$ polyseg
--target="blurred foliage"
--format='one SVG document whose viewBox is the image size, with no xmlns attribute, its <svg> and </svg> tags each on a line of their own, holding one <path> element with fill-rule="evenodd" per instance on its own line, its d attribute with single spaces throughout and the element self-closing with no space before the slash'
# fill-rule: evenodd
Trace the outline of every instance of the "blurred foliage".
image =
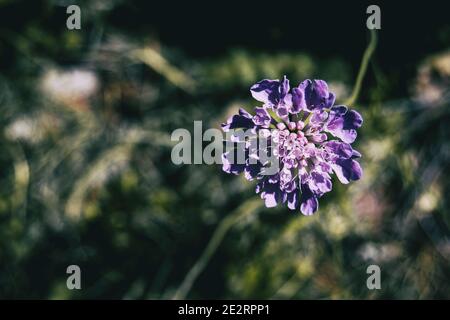
<svg viewBox="0 0 450 320">
<path fill-rule="evenodd" d="M 364 179 L 349 186 L 334 183 L 334 190 L 321 200 L 319 213 L 309 218 L 283 208 L 266 209 L 254 193 L 254 184 L 222 172 L 220 165 L 173 165 L 170 159 L 172 130 L 183 127 L 193 131 L 193 120 L 203 120 L 203 128 L 216 127 L 240 106 L 250 110 L 254 105 L 247 88 L 262 78 L 278 78 L 284 74 L 298 81 L 308 77 L 318 77 L 328 80 L 341 102 L 350 95 L 355 73 L 354 63 L 343 56 L 318 57 L 305 51 L 257 52 L 249 48 L 231 48 L 222 54 L 204 58 L 188 57 L 179 47 L 162 44 L 154 34 L 145 32 L 124 33 L 109 23 L 120 11 L 121 1 L 82 1 L 88 32 L 72 32 L 54 25 L 65 25 L 65 1 L 35 2 L 35 16 L 30 17 L 22 2 L 3 1 L 0 8 L 3 13 L 22 12 L 25 16 L 17 27 L 0 29 L 0 113 L 0 164 L 0 298 L 126 298 L 280 298 L 284 299 L 333 298 L 450 298 L 450 266 L 449 157 L 449 110 L 450 52 L 429 53 L 427 59 L 416 61 L 417 76 L 401 80 L 411 84 L 410 96 L 392 99 L 389 87 L 399 79 L 391 76 L 375 58 L 370 66 L 361 101 L 354 106 L 365 117 L 356 148 L 363 153 Z M 72 264 L 80 265 L 82 272 L 82 291 L 66 290 L 66 267 Z M 366 269 L 369 264 L 379 264 L 382 271 L 382 290 L 368 291 Z"/>
</svg>

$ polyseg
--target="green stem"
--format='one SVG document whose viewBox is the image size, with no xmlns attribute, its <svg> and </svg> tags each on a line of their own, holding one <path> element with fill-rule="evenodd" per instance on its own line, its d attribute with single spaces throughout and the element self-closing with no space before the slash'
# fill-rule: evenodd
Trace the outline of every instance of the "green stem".
<svg viewBox="0 0 450 320">
<path fill-rule="evenodd" d="M 370 33 L 370 41 L 363 55 L 362 61 L 353 90 L 351 96 L 343 103 L 346 105 L 351 105 L 356 102 L 360 92 L 363 80 L 367 70 L 368 64 L 373 53 L 377 45 L 377 36 L 376 32 L 373 28 Z"/>
<path fill-rule="evenodd" d="M 276 122 L 281 123 L 285 123 L 285 121 L 279 117 L 278 116 L 275 112 L 269 109 L 267 109 L 267 110 L 269 114 Z"/>
<path fill-rule="evenodd" d="M 187 274 L 182 283 L 172 298 L 175 300 L 185 299 L 199 275 L 201 274 L 226 235 L 227 231 L 240 221 L 246 216 L 253 214 L 261 208 L 261 199 L 252 199 L 246 201 L 231 214 L 224 218 L 218 226 L 204 251 L 200 257 Z"/>
<path fill-rule="evenodd" d="M 306 119 L 304 121 L 304 126 L 306 127 L 308 125 L 313 114 L 313 112 L 310 112 L 310 113 Z"/>
</svg>

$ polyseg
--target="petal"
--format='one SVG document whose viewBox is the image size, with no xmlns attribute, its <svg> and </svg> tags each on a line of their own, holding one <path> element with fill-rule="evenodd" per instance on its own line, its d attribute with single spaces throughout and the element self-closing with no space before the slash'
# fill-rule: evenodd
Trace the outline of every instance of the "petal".
<svg viewBox="0 0 450 320">
<path fill-rule="evenodd" d="M 248 112 L 241 108 L 239 111 L 239 114 L 231 116 L 227 121 L 227 122 L 222 124 L 222 131 L 227 132 L 231 129 L 242 128 L 246 129 L 253 128 L 255 125 L 252 120 L 252 117 Z"/>
<path fill-rule="evenodd" d="M 358 151 L 353 149 L 352 156 L 352 158 L 360 158 L 362 156 L 360 152 Z"/>
<path fill-rule="evenodd" d="M 335 117 L 340 117 L 346 114 L 348 110 L 348 109 L 346 106 L 342 105 L 336 105 L 338 106 L 333 106 L 330 111 L 330 119 L 334 118 Z"/>
<path fill-rule="evenodd" d="M 286 104 L 290 106 L 291 102 L 291 98 L 288 93 L 290 89 L 289 81 L 285 75 L 282 81 L 265 79 L 260 81 L 252 86 L 250 89 L 252 95 L 255 99 L 264 103 L 268 107 L 272 107 L 276 106 L 280 103 Z"/>
<path fill-rule="evenodd" d="M 249 161 L 250 160 L 245 161 L 247 162 L 245 166 L 244 173 L 245 178 L 250 181 L 256 179 L 261 171 L 262 166 L 260 162 L 258 160 L 258 162 L 254 164 L 250 164 Z"/>
<path fill-rule="evenodd" d="M 361 114 L 354 110 L 349 110 L 351 111 L 347 112 L 345 116 L 344 129 L 357 128 L 361 127 L 362 123 L 363 123 L 363 119 L 361 115 Z"/>
<path fill-rule="evenodd" d="M 289 193 L 293 192 L 297 187 L 297 184 L 294 178 L 293 180 L 292 180 L 288 182 L 283 185 L 283 191 Z"/>
<path fill-rule="evenodd" d="M 243 108 L 239 108 L 239 115 L 240 115 L 247 118 L 251 119 L 252 118 L 251 114 L 244 109 Z"/>
<path fill-rule="evenodd" d="M 287 107 L 285 105 L 281 105 L 276 108 L 276 114 L 281 118 L 285 120 L 287 119 L 289 115 L 289 111 Z"/>
<path fill-rule="evenodd" d="M 359 163 L 352 159 L 338 159 L 335 163 L 331 164 L 334 171 L 341 183 L 347 184 L 351 181 L 359 180 L 362 176 L 362 169 Z"/>
<path fill-rule="evenodd" d="M 282 202 L 283 194 L 283 192 L 279 189 L 279 185 L 278 183 L 274 184 L 269 183 L 265 183 L 264 185 L 264 189 L 261 193 L 261 198 L 265 200 L 265 204 L 267 208 L 275 207 L 278 203 Z"/>
<path fill-rule="evenodd" d="M 254 117 L 253 116 L 253 121 L 256 125 L 261 126 L 265 128 L 267 128 L 270 126 L 272 118 L 270 116 L 266 109 L 262 107 L 256 107 L 255 110 L 256 113 Z"/>
<path fill-rule="evenodd" d="M 290 112 L 294 114 L 298 113 L 302 110 L 306 109 L 306 105 L 304 89 L 300 86 L 292 89 L 292 106 Z"/>
<path fill-rule="evenodd" d="M 326 131 L 339 138 L 343 141 L 347 143 L 352 143 L 356 140 L 357 134 L 356 129 L 362 126 L 363 120 L 361 115 L 357 112 L 353 110 L 347 111 L 347 107 L 343 106 L 332 107 L 330 114 L 329 120 L 326 126 Z"/>
<path fill-rule="evenodd" d="M 315 213 L 317 211 L 318 207 L 318 201 L 315 195 L 314 195 L 306 184 L 302 184 L 301 191 L 302 189 L 302 196 L 300 208 L 302 214 L 307 215 L 311 215 Z"/>
<path fill-rule="evenodd" d="M 311 191 L 318 195 L 322 195 L 332 190 L 332 184 L 330 179 L 327 173 L 320 173 L 316 171 L 312 171 L 314 172 L 311 172 L 311 179 L 308 181 L 308 185 Z"/>
<path fill-rule="evenodd" d="M 318 96 L 327 96 L 328 94 L 328 86 L 326 82 L 322 80 L 313 80 L 314 87 L 315 91 Z"/>
<path fill-rule="evenodd" d="M 292 192 L 287 194 L 287 204 L 288 208 L 292 210 L 296 210 L 299 206 L 299 201 L 300 193 L 298 189 L 296 189 Z"/>
<path fill-rule="evenodd" d="M 265 194 L 261 197 L 263 198 L 265 202 L 265 206 L 268 208 L 271 208 L 277 206 L 278 202 L 276 198 L 276 196 L 275 192 L 271 193 L 267 193 L 263 192 Z"/>
<path fill-rule="evenodd" d="M 316 110 L 318 111 L 314 111 L 310 121 L 311 124 L 316 124 L 314 125 L 321 124 L 327 119 L 328 115 L 329 114 L 325 111 L 321 110 Z"/>
<path fill-rule="evenodd" d="M 278 102 L 277 99 L 279 96 L 279 92 L 278 90 L 280 86 L 280 80 L 273 80 L 265 79 L 260 81 L 253 85 L 250 89 L 253 98 L 261 102 L 266 103 L 270 105 L 274 105 Z"/>
<path fill-rule="evenodd" d="M 334 93 L 329 92 L 328 86 L 326 82 L 322 80 L 307 80 L 307 82 L 304 81 L 301 85 L 305 87 L 305 98 L 308 110 L 330 108 L 333 106 L 335 99 Z"/>
<path fill-rule="evenodd" d="M 336 98 L 335 94 L 331 92 L 330 91 L 328 98 L 326 99 L 324 107 L 328 109 L 329 109 L 334 105 Z"/>
<path fill-rule="evenodd" d="M 332 140 L 327 142 L 323 145 L 325 146 L 325 150 L 329 153 L 343 159 L 348 159 L 352 157 L 354 151 L 351 146 L 350 144 L 342 142 L 336 140 Z"/>
<path fill-rule="evenodd" d="M 287 194 L 281 190 L 280 191 L 280 186 L 278 174 L 272 176 L 268 176 L 263 180 L 257 184 L 256 192 L 260 193 L 261 198 L 265 200 L 265 205 L 270 208 L 275 206 L 279 203 L 285 203 L 287 196 Z"/>
<path fill-rule="evenodd" d="M 231 163 L 231 161 L 229 159 L 229 153 L 231 152 L 227 152 L 223 154 L 222 155 L 222 167 L 223 171 L 237 175 L 240 173 L 242 173 L 244 171 L 245 165 L 243 164 L 237 164 Z M 235 158 L 233 162 L 237 160 Z"/>
<path fill-rule="evenodd" d="M 286 76 L 284 76 L 282 81 L 280 85 L 279 91 L 280 95 L 280 100 L 284 98 L 288 93 L 290 89 L 289 81 Z"/>
<path fill-rule="evenodd" d="M 265 181 L 264 180 L 259 182 L 258 182 L 256 186 L 255 193 L 258 194 L 263 190 Z"/>
</svg>

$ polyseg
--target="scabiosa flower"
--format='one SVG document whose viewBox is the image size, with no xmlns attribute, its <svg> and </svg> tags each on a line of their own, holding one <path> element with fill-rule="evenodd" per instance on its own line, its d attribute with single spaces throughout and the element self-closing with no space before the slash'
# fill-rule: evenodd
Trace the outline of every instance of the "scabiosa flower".
<svg viewBox="0 0 450 320">
<path fill-rule="evenodd" d="M 311 215 L 318 210 L 318 199 L 332 189 L 331 175 L 335 174 L 340 182 L 346 184 L 362 177 L 362 169 L 357 160 L 362 155 L 351 147 L 357 136 L 356 129 L 362 126 L 363 119 L 359 113 L 342 105 L 334 105 L 335 95 L 329 91 L 327 83 L 322 80 L 305 80 L 296 87 L 291 89 L 286 75 L 282 80 L 263 80 L 252 86 L 250 90 L 253 97 L 263 105 L 255 108 L 254 116 L 242 109 L 221 125 L 224 132 L 231 133 L 230 140 L 244 149 L 244 161 L 234 161 L 231 156 L 235 150 L 226 151 L 222 156 L 223 170 L 228 173 L 237 174 L 244 173 L 246 180 L 257 180 L 256 191 L 265 202 L 266 207 L 272 207 L 285 202 L 290 210 L 299 210 L 305 215 Z M 240 129 L 248 131 L 268 139 L 264 150 L 256 150 L 250 139 L 240 137 L 232 132 Z M 270 163 L 255 151 L 264 151 L 277 159 L 278 163 L 276 172 L 270 172 L 266 169 Z"/>
</svg>

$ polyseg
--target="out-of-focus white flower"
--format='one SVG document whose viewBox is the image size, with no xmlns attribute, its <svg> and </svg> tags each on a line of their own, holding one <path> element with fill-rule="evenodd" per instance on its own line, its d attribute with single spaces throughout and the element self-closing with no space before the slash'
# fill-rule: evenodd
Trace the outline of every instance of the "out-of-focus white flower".
<svg viewBox="0 0 450 320">
<path fill-rule="evenodd" d="M 335 93 L 336 96 L 341 97 L 348 97 L 350 93 L 349 87 L 345 84 L 343 82 L 337 81 L 331 81 L 327 84 L 329 85 L 329 90 L 334 93 Z"/>
<path fill-rule="evenodd" d="M 445 100 L 445 96 L 449 94 L 450 78 L 450 52 L 445 52 L 430 59 L 419 67 L 416 83 L 414 89 L 414 94 L 417 101 L 424 104 L 432 106 L 436 106 Z"/>
<path fill-rule="evenodd" d="M 417 199 L 414 207 L 416 216 L 421 216 L 426 215 L 432 213 L 433 210 L 437 209 L 439 205 L 442 198 L 442 194 L 441 187 L 436 182 L 429 185 L 426 189 Z"/>
<path fill-rule="evenodd" d="M 380 161 L 386 158 L 386 157 L 390 155 L 393 149 L 393 143 L 391 139 L 374 139 L 368 141 L 365 146 L 363 146 L 364 151 L 367 155 L 368 158 L 372 161 Z"/>
<path fill-rule="evenodd" d="M 21 118 L 16 120 L 10 124 L 5 128 L 5 134 L 8 139 L 13 140 L 32 140 L 35 135 L 35 125 L 32 119 L 26 118 Z"/>
<path fill-rule="evenodd" d="M 377 263 L 388 262 L 393 260 L 399 257 L 402 253 L 402 249 L 400 245 L 395 243 L 379 244 L 369 242 L 362 246 L 358 253 L 361 258 L 366 261 L 372 261 Z"/>
<path fill-rule="evenodd" d="M 44 93 L 56 102 L 61 103 L 67 106 L 76 108 L 83 109 L 88 107 L 88 99 L 94 95 L 98 88 L 98 79 L 94 72 L 87 70 L 79 69 L 75 69 L 67 71 L 61 71 L 53 69 L 46 72 L 43 76 L 41 82 L 41 87 Z"/>
<path fill-rule="evenodd" d="M 39 113 L 31 116 L 23 116 L 16 119 L 5 127 L 5 131 L 4 132 L 7 139 L 12 140 L 20 140 L 25 141 L 31 143 L 37 143 L 43 140 L 51 131 L 57 130 L 62 126 L 61 121 L 52 114 L 43 113 Z"/>
<path fill-rule="evenodd" d="M 421 196 L 418 203 L 420 208 L 424 211 L 430 212 L 436 208 L 438 203 L 438 199 L 435 194 L 428 192 Z"/>
</svg>

